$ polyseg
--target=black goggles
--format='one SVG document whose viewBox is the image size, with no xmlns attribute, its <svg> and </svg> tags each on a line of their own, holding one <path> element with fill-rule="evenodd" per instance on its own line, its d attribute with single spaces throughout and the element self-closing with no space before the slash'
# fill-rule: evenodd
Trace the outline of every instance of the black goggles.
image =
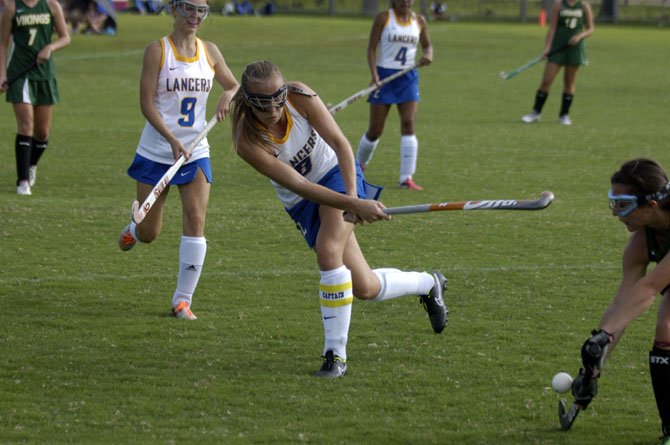
<svg viewBox="0 0 670 445">
<path fill-rule="evenodd" d="M 288 93 L 288 86 L 285 84 L 274 93 L 270 95 L 258 94 L 249 94 L 243 89 L 244 96 L 247 103 L 257 110 L 263 112 L 268 112 L 274 109 L 283 107 L 287 101 Z"/>
</svg>

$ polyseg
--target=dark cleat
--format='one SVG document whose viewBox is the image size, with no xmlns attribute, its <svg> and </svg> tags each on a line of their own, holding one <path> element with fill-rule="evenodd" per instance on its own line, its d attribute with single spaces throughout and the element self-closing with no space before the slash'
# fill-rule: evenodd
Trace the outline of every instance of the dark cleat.
<svg viewBox="0 0 670 445">
<path fill-rule="evenodd" d="M 320 370 L 314 373 L 314 376 L 318 377 L 329 378 L 336 378 L 341 377 L 345 375 L 347 371 L 347 366 L 345 361 L 339 357 L 334 355 L 333 351 L 330 350 L 325 353 L 323 364 Z"/>
<path fill-rule="evenodd" d="M 430 290 L 429 294 L 420 296 L 420 300 L 429 316 L 432 328 L 435 333 L 441 333 L 447 324 L 447 318 L 448 310 L 444 303 L 443 296 L 443 292 L 447 290 L 447 280 L 440 272 L 432 272 L 435 282 L 435 286 Z"/>
</svg>

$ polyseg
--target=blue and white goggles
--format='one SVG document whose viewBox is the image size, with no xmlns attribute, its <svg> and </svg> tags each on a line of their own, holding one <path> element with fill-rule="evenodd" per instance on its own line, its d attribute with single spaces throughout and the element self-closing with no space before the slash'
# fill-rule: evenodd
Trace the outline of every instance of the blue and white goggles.
<svg viewBox="0 0 670 445">
<path fill-rule="evenodd" d="M 670 181 L 660 191 L 643 196 L 625 194 L 615 195 L 610 188 L 608 193 L 609 205 L 614 215 L 622 217 L 625 217 L 629 215 L 638 207 L 650 201 L 654 200 L 660 202 L 666 201 L 670 196 Z"/>
<path fill-rule="evenodd" d="M 608 193 L 609 202 L 609 206 L 613 214 L 620 217 L 626 217 L 632 213 L 639 206 L 638 199 L 637 195 L 621 194 L 617 195 L 613 193 L 611 188 Z"/>
<path fill-rule="evenodd" d="M 207 17 L 210 11 L 210 6 L 208 5 L 197 4 L 190 2 L 186 0 L 173 0 L 172 3 L 176 8 L 180 15 L 184 17 L 196 17 L 203 21 Z"/>
</svg>

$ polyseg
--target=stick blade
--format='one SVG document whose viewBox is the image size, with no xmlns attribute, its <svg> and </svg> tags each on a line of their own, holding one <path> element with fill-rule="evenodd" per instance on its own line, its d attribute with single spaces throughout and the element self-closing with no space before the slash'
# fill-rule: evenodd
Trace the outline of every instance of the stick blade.
<svg viewBox="0 0 670 445">
<path fill-rule="evenodd" d="M 543 209 L 549 206 L 553 201 L 555 197 L 554 193 L 550 191 L 543 191 L 540 198 L 539 203 L 539 209 Z"/>
<path fill-rule="evenodd" d="M 568 431 L 571 427 L 578 415 L 580 410 L 578 405 L 572 402 L 570 409 L 566 411 L 565 405 L 563 401 L 559 399 L 558 406 L 558 410 L 559 420 L 561 427 L 562 431 Z"/>
<path fill-rule="evenodd" d="M 146 214 L 146 213 L 140 210 L 140 206 L 139 201 L 135 200 L 132 204 L 131 211 L 132 218 L 133 220 L 136 224 L 140 224 L 141 222 L 144 218 Z"/>
</svg>

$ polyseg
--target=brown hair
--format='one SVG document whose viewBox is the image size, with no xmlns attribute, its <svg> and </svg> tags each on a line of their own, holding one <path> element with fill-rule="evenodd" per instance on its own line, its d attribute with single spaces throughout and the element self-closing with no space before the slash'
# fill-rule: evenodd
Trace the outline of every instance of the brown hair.
<svg viewBox="0 0 670 445">
<path fill-rule="evenodd" d="M 232 134 L 234 143 L 237 149 L 237 141 L 242 137 L 251 144 L 258 146 L 267 151 L 272 152 L 272 144 L 260 130 L 261 123 L 252 111 L 251 106 L 246 100 L 245 95 L 248 91 L 249 84 L 253 82 L 263 82 L 276 77 L 282 78 L 283 77 L 278 67 L 273 63 L 266 60 L 251 63 L 246 66 L 241 78 L 241 85 L 232 100 Z"/>
<path fill-rule="evenodd" d="M 643 158 L 639 158 L 625 162 L 618 171 L 611 176 L 610 184 L 619 184 L 630 188 L 631 193 L 637 196 L 641 200 L 640 205 L 652 199 L 660 202 L 662 208 L 670 208 L 670 203 L 668 189 L 668 178 L 666 173 L 658 163 L 650 159 Z"/>
</svg>

